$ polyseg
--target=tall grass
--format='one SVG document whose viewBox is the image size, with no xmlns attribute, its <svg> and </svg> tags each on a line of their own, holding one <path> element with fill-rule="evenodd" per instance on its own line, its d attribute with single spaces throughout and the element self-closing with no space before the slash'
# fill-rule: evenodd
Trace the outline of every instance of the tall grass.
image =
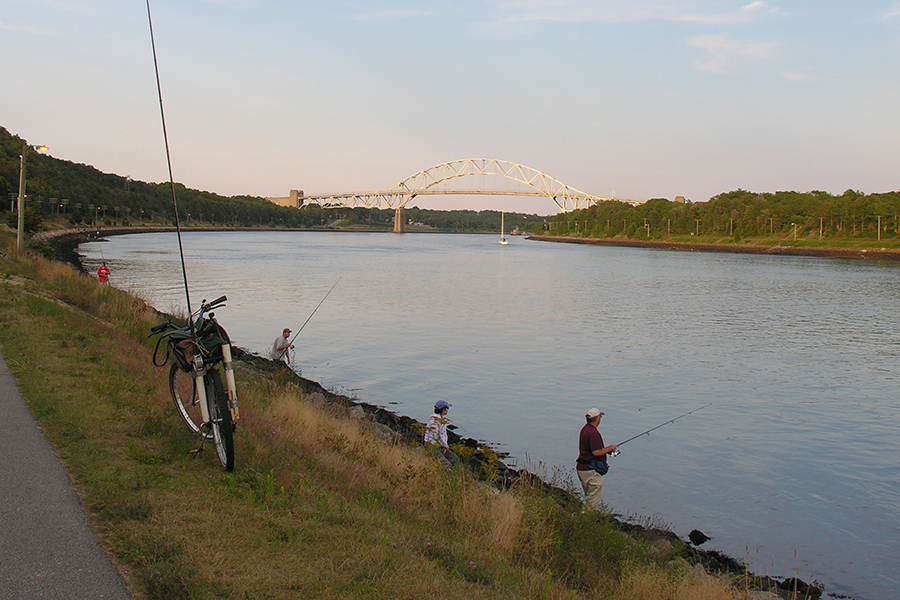
<svg viewBox="0 0 900 600">
<path fill-rule="evenodd" d="M 40 257 L 16 253 L 9 234 L 0 232 L 0 247 L 9 258 L 0 259 L 0 348 L 26 399 L 67 468 L 103 543 L 138 598 L 491 598 L 728 599 L 741 596 L 729 583 L 688 567 L 676 545 L 631 538 L 607 514 L 587 513 L 548 494 L 538 479 L 525 477 L 512 489 L 501 490 L 459 468 L 448 472 L 424 450 L 387 440 L 368 420 L 355 418 L 346 408 L 305 395 L 289 374 L 263 373 L 249 364 L 236 365 L 242 418 L 236 433 L 237 467 L 234 474 L 222 473 L 212 452 L 194 452 L 199 442 L 181 423 L 168 396 L 165 370 L 151 367 L 148 329 L 161 318 L 140 299 Z"/>
</svg>

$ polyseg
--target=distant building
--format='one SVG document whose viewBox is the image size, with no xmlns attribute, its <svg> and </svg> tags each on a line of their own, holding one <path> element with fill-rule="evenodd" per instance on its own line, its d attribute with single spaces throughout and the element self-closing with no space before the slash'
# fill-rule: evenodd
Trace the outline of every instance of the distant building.
<svg viewBox="0 0 900 600">
<path fill-rule="evenodd" d="M 679 196 L 676 196 L 674 200 L 675 203 L 685 203 L 685 200 L 684 196 Z"/>
<path fill-rule="evenodd" d="M 271 197 L 265 198 L 269 201 L 280 206 L 300 207 L 300 203 L 299 198 L 305 195 L 302 190 L 291 190 L 289 197 Z"/>
</svg>

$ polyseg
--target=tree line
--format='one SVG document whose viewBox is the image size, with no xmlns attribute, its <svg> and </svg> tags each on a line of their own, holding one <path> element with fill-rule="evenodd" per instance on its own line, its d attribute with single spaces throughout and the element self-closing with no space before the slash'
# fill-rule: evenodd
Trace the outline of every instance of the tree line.
<svg viewBox="0 0 900 600">
<path fill-rule="evenodd" d="M 758 193 L 741 189 L 716 195 L 707 202 L 673 202 L 659 197 L 636 206 L 611 200 L 586 208 L 550 217 L 521 213 L 505 213 L 507 233 L 515 227 L 527 232 L 596 237 L 626 237 L 634 239 L 658 239 L 711 236 L 739 241 L 745 238 L 900 238 L 900 192 L 866 194 L 851 189 L 838 196 L 823 191 Z M 86 225 L 175 224 L 170 183 L 150 183 L 100 171 L 91 166 L 30 152 L 27 161 L 26 230 L 36 231 L 47 216 L 61 217 L 73 226 Z M 258 196 L 224 196 L 175 184 L 181 224 L 245 227 L 393 229 L 394 210 L 360 207 L 328 209 L 313 204 L 300 208 L 278 206 Z M 501 212 L 493 210 L 429 210 L 412 206 L 403 212 L 412 229 L 460 232 L 499 232 Z M 15 224 L 20 155 L 25 141 L 0 126 L 0 210 L 8 212 L 6 222 Z"/>
<path fill-rule="evenodd" d="M 707 202 L 675 202 L 659 198 L 634 206 L 625 202 L 607 201 L 584 209 L 556 215 L 548 225 L 535 227 L 533 232 L 601 238 L 622 236 L 635 239 L 662 239 L 710 236 L 738 241 L 748 238 L 817 239 L 870 238 L 879 239 L 900 237 L 900 192 L 866 194 L 851 189 L 837 196 L 823 191 L 758 193 L 739 189 L 716 195 Z"/>
<path fill-rule="evenodd" d="M 36 231 L 47 216 L 60 216 L 74 226 L 99 224 L 104 226 L 143 223 L 170 225 L 175 223 L 170 183 L 149 183 L 99 171 L 93 167 L 29 151 L 26 168 L 27 178 L 26 229 L 30 232 Z M 328 227 L 393 230 L 394 210 L 361 207 L 355 208 L 328 209 L 312 204 L 300 208 L 279 206 L 258 196 L 222 196 L 211 192 L 195 190 L 176 182 L 175 187 L 180 222 L 185 225 L 198 224 L 241 227 L 281 227 L 306 229 Z M 477 232 L 500 231 L 500 211 L 441 211 L 410 207 L 403 212 L 408 221 L 423 228 L 441 231 Z M 0 211 L 8 211 L 7 222 L 15 223 L 20 159 L 25 141 L 0 126 Z M 540 217 L 512 212 L 506 216 L 508 227 L 530 228 Z"/>
</svg>

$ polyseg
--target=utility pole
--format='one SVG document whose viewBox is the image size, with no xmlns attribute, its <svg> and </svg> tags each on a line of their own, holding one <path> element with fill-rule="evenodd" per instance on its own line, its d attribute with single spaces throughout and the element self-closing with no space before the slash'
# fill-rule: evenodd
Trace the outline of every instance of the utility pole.
<svg viewBox="0 0 900 600">
<path fill-rule="evenodd" d="M 17 249 L 21 251 L 24 233 L 24 219 L 25 197 L 25 166 L 28 147 L 27 143 L 23 146 L 23 151 L 20 157 L 20 175 L 19 182 L 17 232 Z"/>
<path fill-rule="evenodd" d="M 18 205 L 17 236 L 17 250 L 21 250 L 24 236 L 24 220 L 25 198 L 25 185 L 26 177 L 25 173 L 27 153 L 30 147 L 39 152 L 45 152 L 49 149 L 45 146 L 31 146 L 26 141 L 23 145 L 23 151 L 20 157 L 20 175 L 19 182 Z"/>
</svg>

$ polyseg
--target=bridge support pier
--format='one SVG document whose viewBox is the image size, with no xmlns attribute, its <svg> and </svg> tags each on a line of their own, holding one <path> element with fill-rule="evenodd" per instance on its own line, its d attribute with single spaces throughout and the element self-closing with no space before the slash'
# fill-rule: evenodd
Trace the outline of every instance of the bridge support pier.
<svg viewBox="0 0 900 600">
<path fill-rule="evenodd" d="M 394 233 L 403 233 L 405 228 L 404 211 L 402 207 L 395 208 L 394 229 Z"/>
</svg>

